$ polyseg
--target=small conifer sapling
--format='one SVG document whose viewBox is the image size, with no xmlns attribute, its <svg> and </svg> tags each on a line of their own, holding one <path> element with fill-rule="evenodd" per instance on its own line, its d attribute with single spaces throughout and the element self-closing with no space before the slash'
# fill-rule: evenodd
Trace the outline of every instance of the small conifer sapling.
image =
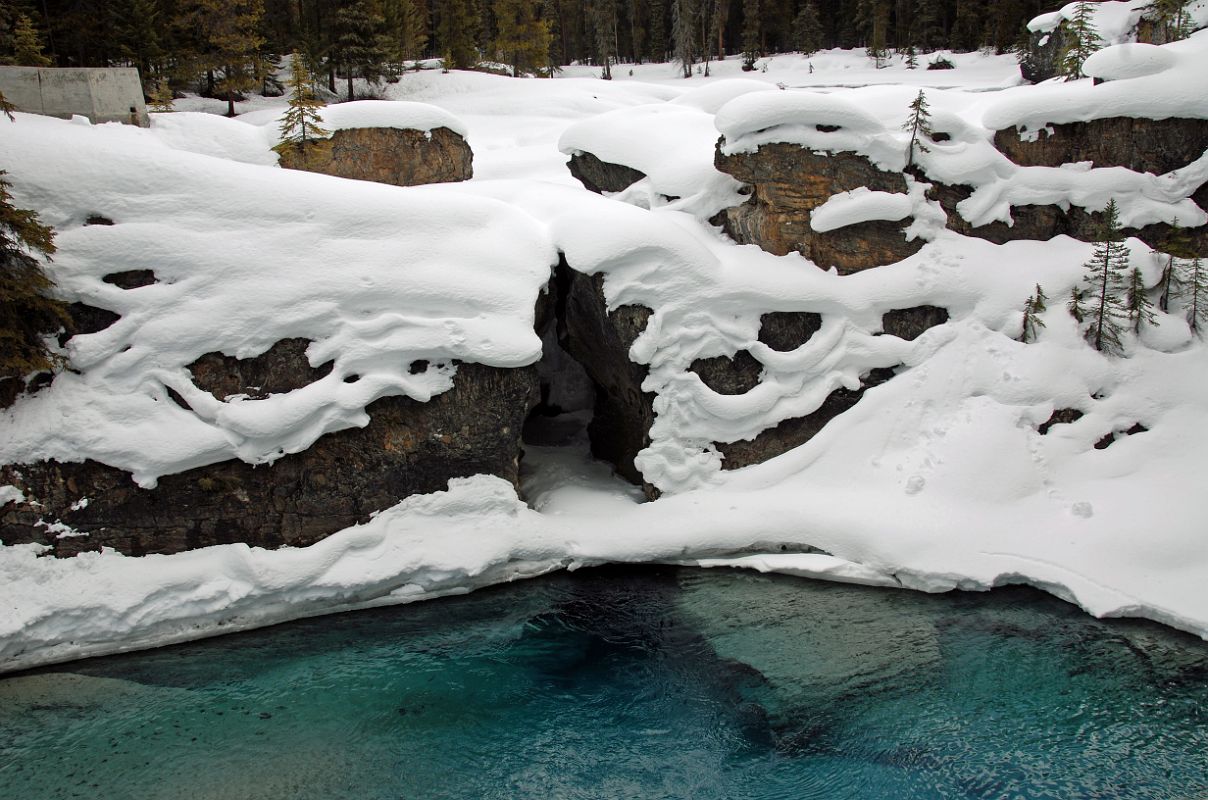
<svg viewBox="0 0 1208 800">
<path fill-rule="evenodd" d="M 1202 259 L 1197 255 L 1185 261 L 1185 271 L 1178 295 L 1184 304 L 1188 325 L 1193 332 L 1199 336 L 1203 325 L 1208 324 L 1208 272 L 1205 268 Z"/>
<path fill-rule="evenodd" d="M 1039 284 L 1037 284 L 1033 295 L 1028 298 L 1024 308 L 1021 341 L 1025 343 L 1035 342 L 1038 338 L 1040 329 L 1046 326 L 1041 316 L 1047 309 L 1047 298 Z"/>
<path fill-rule="evenodd" d="M 902 129 L 910 134 L 907 156 L 907 169 L 913 165 L 916 152 L 926 153 L 930 152 L 929 148 L 924 144 L 923 139 L 932 135 L 929 107 L 923 90 L 920 90 L 916 98 L 909 106 L 911 113 Z"/>
<path fill-rule="evenodd" d="M 315 95 L 312 76 L 304 60 L 296 50 L 292 55 L 290 76 L 287 84 L 291 92 L 288 108 L 282 119 L 280 128 L 281 140 L 273 149 L 279 153 L 296 152 L 304 167 L 330 145 L 329 136 L 330 132 L 321 127 L 323 121 L 320 110 L 324 105 Z"/>
<path fill-rule="evenodd" d="M 1135 334 L 1140 334 L 1142 327 L 1156 325 L 1156 317 L 1140 269 L 1134 267 L 1127 275 L 1124 297 L 1124 308 L 1131 327 Z"/>
<path fill-rule="evenodd" d="M 1092 4 L 1087 2 L 1077 2 L 1074 13 L 1067 26 L 1066 31 L 1070 39 L 1063 56 L 1061 66 L 1062 72 L 1069 81 L 1083 77 L 1082 67 L 1087 58 L 1101 47 L 1101 41 L 1093 22 Z"/>
<path fill-rule="evenodd" d="M 1122 323 L 1129 315 L 1119 294 L 1126 286 L 1126 274 L 1129 270 L 1129 253 L 1121 237 L 1118 207 L 1113 197 L 1105 210 L 1092 257 L 1085 265 L 1086 272 L 1082 281 L 1085 291 L 1083 298 L 1085 305 L 1081 312 L 1084 319 L 1090 322 L 1085 332 L 1085 338 L 1096 350 L 1111 355 L 1122 355 L 1121 341 Z M 1077 320 L 1079 316 L 1072 307 L 1071 311 Z"/>
</svg>

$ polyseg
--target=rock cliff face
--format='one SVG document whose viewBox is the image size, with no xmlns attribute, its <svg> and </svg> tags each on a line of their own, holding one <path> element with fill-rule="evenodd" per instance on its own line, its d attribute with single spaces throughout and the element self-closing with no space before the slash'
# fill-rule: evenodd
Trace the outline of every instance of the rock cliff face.
<svg viewBox="0 0 1208 800">
<path fill-rule="evenodd" d="M 597 387 L 593 418 L 588 429 L 593 455 L 613 463 L 618 474 L 637 485 L 643 485 L 649 497 L 656 496 L 655 488 L 647 484 L 634 464 L 634 456 L 650 444 L 649 432 L 654 420 L 653 395 L 643 391 L 641 386 L 647 375 L 647 367 L 629 360 L 629 349 L 645 328 L 653 311 L 643 306 L 628 305 L 608 311 L 603 291 L 603 274 L 584 275 L 563 264 L 557 270 L 559 314 L 559 338 L 564 349 L 582 365 Z"/>
<path fill-rule="evenodd" d="M 451 129 L 440 127 L 430 132 L 379 127 L 345 129 L 334 132 L 326 149 L 308 152 L 306 161 L 298 149 L 288 150 L 280 156 L 280 165 L 285 168 L 305 170 L 335 176 L 402 186 L 411 186 L 431 183 L 464 181 L 473 177 L 472 152 L 466 141 Z"/>
<path fill-rule="evenodd" d="M 500 369 L 474 364 L 459 364 L 453 388 L 424 403 L 401 397 L 382 398 L 368 407 L 369 426 L 326 434 L 305 452 L 284 456 L 272 464 L 254 467 L 239 461 L 228 461 L 163 477 L 154 490 L 137 488 L 127 473 L 95 462 L 73 463 L 48 462 L 0 467 L 0 483 L 19 486 L 33 502 L 8 504 L 0 508 L 0 539 L 6 544 L 36 542 L 51 545 L 58 556 L 108 546 L 127 554 L 172 553 L 220 543 L 241 542 L 261 547 L 306 546 L 394 504 L 408 495 L 443 490 L 449 478 L 485 473 L 516 482 L 522 422 L 538 399 L 536 368 Z M 236 393 L 254 396 L 297 388 L 327 373 L 330 367 L 311 368 L 305 358 L 306 340 L 288 338 L 257 358 L 241 360 L 210 353 L 189 366 L 198 385 L 221 399 Z M 60 536 L 64 526 L 83 535 Z M 411 367 L 418 372 L 428 366 L 418 361 Z"/>
<path fill-rule="evenodd" d="M 905 176 L 877 169 L 868 159 L 850 152 L 818 153 L 794 144 L 776 143 L 760 147 L 756 153 L 724 154 L 718 149 L 715 159 L 716 168 L 753 187 L 748 202 L 725 210 L 715 219 L 732 238 L 741 243 L 750 243 L 779 256 L 797 251 L 821 267 L 836 267 L 841 275 L 896 262 L 916 253 L 923 245 L 922 240 L 907 241 L 903 231 L 909 222 L 874 221 L 855 224 L 821 234 L 810 227 L 809 214 L 833 195 L 862 187 L 881 192 L 906 193 Z"/>
</svg>

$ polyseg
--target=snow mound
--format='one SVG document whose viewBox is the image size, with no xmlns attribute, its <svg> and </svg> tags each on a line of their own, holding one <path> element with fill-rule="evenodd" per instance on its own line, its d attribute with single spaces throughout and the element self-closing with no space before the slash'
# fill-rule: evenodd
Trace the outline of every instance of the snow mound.
<svg viewBox="0 0 1208 800">
<path fill-rule="evenodd" d="M 765 82 L 749 79 L 738 78 L 721 80 L 691 89 L 669 102 L 673 104 L 690 106 L 715 115 L 722 107 L 735 98 L 755 92 L 768 91 L 776 88 Z"/>
<path fill-rule="evenodd" d="M 995 131 L 1017 126 L 1022 130 L 1038 130 L 1048 125 L 1115 117 L 1128 117 L 1153 119 L 1178 118 L 1208 119 L 1208 31 L 1201 31 L 1184 40 L 1153 48 L 1141 45 L 1119 45 L 1099 51 L 1087 60 L 1088 73 L 1104 78 L 1106 82 L 1096 85 L 1086 80 L 1029 87 L 1032 91 L 1008 90 L 1002 93 L 1002 98 L 987 108 L 982 119 L 983 125 Z"/>
<path fill-rule="evenodd" d="M 455 115 L 439 107 L 425 103 L 402 101 L 384 101 L 366 100 L 329 105 L 322 109 L 322 127 L 332 132 L 340 130 L 358 128 L 390 128 L 430 132 L 443 126 L 464 137 L 469 133 L 466 124 Z"/>
<path fill-rule="evenodd" d="M 1135 36 L 1135 30 L 1145 10 L 1151 4 L 1146 0 L 1131 0 L 1124 2 L 1117 0 L 1108 0 L 1104 2 L 1088 3 L 1091 13 L 1091 21 L 1100 38 L 1111 44 L 1129 41 Z M 1054 31 L 1063 21 L 1072 21 L 1077 11 L 1078 3 L 1069 3 L 1057 11 L 1041 15 L 1028 22 L 1028 29 L 1035 33 L 1048 33 Z"/>
<path fill-rule="evenodd" d="M 1087 76 L 1105 81 L 1120 80 L 1149 76 L 1172 68 L 1177 62 L 1176 57 L 1168 50 L 1156 45 L 1141 43 L 1121 44 L 1095 52 L 1084 61 L 1083 71 Z"/>
<path fill-rule="evenodd" d="M 868 154 L 875 162 L 894 165 L 899 169 L 905 166 L 905 157 L 894 141 L 888 141 L 886 126 L 878 118 L 855 103 L 837 94 L 827 94 L 805 91 L 780 91 L 744 94 L 724 105 L 715 116 L 715 126 L 725 139 L 721 152 L 728 154 L 755 151 L 759 146 L 773 142 L 792 142 L 811 149 L 833 152 L 850 151 Z"/>
<path fill-rule="evenodd" d="M 326 432 L 368 424 L 365 407 L 382 396 L 405 395 L 423 402 L 454 385 L 453 359 L 511 368 L 537 361 L 541 345 L 533 330 L 534 302 L 557 254 L 533 218 L 495 201 L 260 167 L 169 149 L 153 131 L 114 125 L 85 127 L 29 114 L 0 124 L 18 204 L 39 208 L 45 222 L 57 228 L 60 254 L 48 269 L 63 298 L 115 311 L 121 320 L 100 332 L 72 337 L 66 346 L 73 370 L 59 374 L 50 388 L 20 401 L 0 418 L 0 462 L 95 460 L 131 472 L 139 485 L 153 486 L 159 476 L 231 458 L 262 464 L 305 449 Z M 194 385 L 186 366 L 209 351 L 246 359 L 264 352 L 281 338 L 309 338 L 310 365 L 334 364 L 329 375 L 295 391 L 263 398 L 221 400 Z M 151 269 L 158 283 L 126 291 L 101 280 L 108 272 Z M 95 212 L 115 220 L 114 226 L 85 226 L 84 219 Z M 428 369 L 413 376 L 407 367 L 416 360 L 429 361 Z M 170 390 L 185 401 L 188 410 L 169 399 Z"/>
<path fill-rule="evenodd" d="M 873 191 L 862 187 L 855 190 L 834 195 L 811 213 L 810 227 L 817 232 L 827 232 L 858 223 L 879 220 L 900 220 L 912 215 L 913 204 L 908 194 Z"/>
</svg>

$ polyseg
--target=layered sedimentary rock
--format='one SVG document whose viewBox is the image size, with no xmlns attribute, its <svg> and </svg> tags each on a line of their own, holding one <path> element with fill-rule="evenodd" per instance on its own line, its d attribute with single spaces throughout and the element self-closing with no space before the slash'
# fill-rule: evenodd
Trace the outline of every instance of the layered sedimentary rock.
<svg viewBox="0 0 1208 800">
<path fill-rule="evenodd" d="M 903 194 L 908 190 L 904 175 L 879 169 L 863 156 L 848 152 L 820 153 L 788 142 L 763 145 L 757 152 L 728 155 L 717 149 L 715 167 L 752 187 L 748 202 L 725 210 L 715 219 L 732 238 L 741 243 L 750 243 L 779 256 L 797 251 L 821 267 L 836 267 L 842 275 L 899 261 L 922 249 L 922 240 L 908 241 L 904 232 L 908 222 L 878 220 L 853 224 L 826 233 L 812 230 L 809 214 L 836 194 L 860 188 Z"/>
<path fill-rule="evenodd" d="M 280 166 L 348 178 L 404 186 L 469 180 L 473 174 L 471 149 L 463 137 L 448 128 L 440 127 L 430 131 L 384 127 L 352 128 L 335 131 L 325 147 L 308 149 L 304 154 L 299 148 L 287 149 L 280 157 Z"/>
<path fill-rule="evenodd" d="M 39 542 L 53 546 L 59 556 L 107 546 L 128 554 L 171 553 L 220 543 L 241 542 L 261 547 L 306 546 L 342 528 L 361 522 L 409 495 L 443 490 L 450 478 L 486 473 L 517 482 L 521 426 L 538 399 L 536 368 L 500 369 L 474 364 L 459 364 L 452 389 L 423 403 L 404 397 L 385 397 L 368 406 L 369 425 L 327 434 L 302 453 L 286 455 L 269 465 L 252 466 L 241 461 L 226 461 L 162 477 L 154 489 L 140 489 L 125 472 L 93 461 L 78 463 L 45 462 L 0 467 L 0 484 L 10 484 L 25 492 L 27 502 L 11 502 L 0 508 L 0 538 L 4 543 Z M 305 359 L 306 339 L 286 339 L 256 358 L 239 360 L 213 352 L 189 365 L 196 384 L 222 399 L 235 395 L 254 397 L 298 388 L 328 373 L 330 365 L 312 368 Z M 428 366 L 418 361 L 411 368 L 420 372 Z"/>
</svg>

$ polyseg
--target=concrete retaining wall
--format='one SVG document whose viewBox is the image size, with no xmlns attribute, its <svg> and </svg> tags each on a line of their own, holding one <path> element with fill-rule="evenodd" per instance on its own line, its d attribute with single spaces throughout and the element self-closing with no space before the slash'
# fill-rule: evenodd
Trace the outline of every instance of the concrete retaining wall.
<svg viewBox="0 0 1208 800">
<path fill-rule="evenodd" d="M 138 72 L 136 68 L 68 68 L 0 67 L 0 91 L 20 111 L 65 118 L 75 115 L 86 116 L 92 123 L 115 122 L 149 127 L 149 120 Z"/>
</svg>

